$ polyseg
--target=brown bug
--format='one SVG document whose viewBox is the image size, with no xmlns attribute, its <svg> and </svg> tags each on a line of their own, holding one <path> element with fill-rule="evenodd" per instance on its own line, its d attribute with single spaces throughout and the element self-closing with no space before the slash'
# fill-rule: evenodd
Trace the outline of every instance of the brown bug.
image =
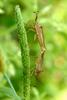
<svg viewBox="0 0 67 100">
<path fill-rule="evenodd" d="M 40 26 L 40 25 L 37 21 L 38 17 L 36 12 L 35 26 L 35 29 L 37 37 L 41 50 L 40 56 L 37 58 L 36 62 L 35 75 L 38 76 L 39 76 L 39 74 L 43 71 L 42 67 L 44 55 L 46 48 L 45 50 L 44 38 L 43 33 L 42 26 Z"/>
</svg>

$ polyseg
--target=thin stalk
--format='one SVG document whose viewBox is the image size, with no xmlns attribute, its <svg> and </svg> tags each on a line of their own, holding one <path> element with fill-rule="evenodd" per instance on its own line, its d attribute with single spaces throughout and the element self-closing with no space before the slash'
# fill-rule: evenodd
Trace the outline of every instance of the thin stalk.
<svg viewBox="0 0 67 100">
<path fill-rule="evenodd" d="M 22 16 L 21 11 L 19 6 L 17 6 L 15 7 L 16 19 L 18 34 L 19 42 L 21 50 L 22 64 L 23 64 L 22 71 L 22 81 L 21 92 L 24 100 L 30 100 L 30 62 L 29 49 L 27 40 L 27 36 L 24 24 Z"/>
<path fill-rule="evenodd" d="M 17 100 L 21 100 L 19 96 L 17 94 L 9 78 L 7 74 L 5 72 L 4 76 L 9 84 L 9 85 L 13 92 L 13 97 Z"/>
</svg>

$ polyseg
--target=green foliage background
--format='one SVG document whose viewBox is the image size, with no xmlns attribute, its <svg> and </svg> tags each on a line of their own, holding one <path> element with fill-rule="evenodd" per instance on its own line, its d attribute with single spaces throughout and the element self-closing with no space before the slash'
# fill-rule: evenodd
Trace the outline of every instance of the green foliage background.
<svg viewBox="0 0 67 100">
<path fill-rule="evenodd" d="M 67 100 L 67 0 L 0 0 L 0 73 L 0 100 L 10 100 L 9 96 L 5 94 L 9 94 L 9 92 L 11 97 L 12 97 L 11 90 L 9 90 L 9 86 L 7 82 L 3 76 L 2 69 L 3 66 L 4 71 L 8 74 L 15 89 L 18 94 L 19 96 L 20 94 L 18 89 L 22 87 L 21 82 L 21 68 L 22 66 L 21 61 L 20 50 L 18 42 L 17 32 L 16 27 L 15 16 L 15 12 L 14 10 L 16 5 L 20 5 L 20 9 L 21 8 L 24 21 L 27 32 L 28 39 L 30 51 L 31 63 L 31 100 Z M 40 53 L 40 48 L 38 42 L 38 40 L 34 38 L 36 34 L 34 27 L 35 18 L 36 14 L 33 12 L 37 12 L 35 11 L 39 11 L 38 16 L 38 21 L 42 26 L 43 27 L 44 41 L 46 45 L 46 52 L 44 57 L 43 70 L 42 74 L 38 77 L 38 80 L 32 73 L 35 67 L 36 60 L 38 56 Z M 13 100 L 12 98 L 11 100 Z"/>
</svg>

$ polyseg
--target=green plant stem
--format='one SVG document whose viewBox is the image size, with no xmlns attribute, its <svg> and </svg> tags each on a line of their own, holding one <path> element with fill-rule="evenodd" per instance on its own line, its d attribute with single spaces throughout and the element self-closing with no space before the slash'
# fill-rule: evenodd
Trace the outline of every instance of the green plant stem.
<svg viewBox="0 0 67 100">
<path fill-rule="evenodd" d="M 4 76 L 9 84 L 11 89 L 12 89 L 14 97 L 16 100 L 21 100 L 19 96 L 17 94 L 9 78 L 7 74 L 5 73 L 4 72 Z"/>
<path fill-rule="evenodd" d="M 16 14 L 16 20 L 17 24 L 18 34 L 19 42 L 21 50 L 22 62 L 23 65 L 22 70 L 22 81 L 21 92 L 24 100 L 30 100 L 30 62 L 29 49 L 28 45 L 27 38 L 26 30 L 25 29 L 23 20 L 21 12 L 19 6 L 16 6 L 15 10 Z"/>
</svg>

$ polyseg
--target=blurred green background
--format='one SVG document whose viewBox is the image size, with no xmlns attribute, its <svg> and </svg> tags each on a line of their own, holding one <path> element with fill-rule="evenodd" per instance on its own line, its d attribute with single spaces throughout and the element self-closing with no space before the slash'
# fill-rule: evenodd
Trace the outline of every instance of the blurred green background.
<svg viewBox="0 0 67 100">
<path fill-rule="evenodd" d="M 16 5 L 20 5 L 21 10 L 27 32 L 28 39 L 30 50 L 31 64 L 31 100 L 67 100 L 67 0 L 0 0 L 0 88 L 5 89 L 1 91 L 1 89 L 0 90 L 0 100 L 11 100 L 5 94 L 6 90 L 5 87 L 9 87 L 5 79 L 4 79 L 2 71 L 4 70 L 8 75 L 9 76 L 14 87 L 18 94 L 19 94 L 19 88 L 21 88 L 21 84 L 20 86 L 21 80 L 21 66 L 22 68 L 21 59 L 21 54 L 18 42 L 18 40 L 16 28 L 15 16 L 15 12 L 14 10 Z M 39 24 L 41 24 L 43 28 L 44 40 L 44 41 L 46 45 L 46 51 L 44 56 L 43 71 L 39 77 L 37 79 L 33 73 L 32 72 L 34 70 L 36 61 L 37 58 L 40 53 L 40 49 L 39 44 L 37 39 L 34 39 L 36 33 L 34 30 L 34 26 L 35 18 L 36 14 L 33 12 L 36 12 L 39 11 L 38 14 L 38 20 Z M 7 91 L 8 93 L 8 90 Z"/>
</svg>

